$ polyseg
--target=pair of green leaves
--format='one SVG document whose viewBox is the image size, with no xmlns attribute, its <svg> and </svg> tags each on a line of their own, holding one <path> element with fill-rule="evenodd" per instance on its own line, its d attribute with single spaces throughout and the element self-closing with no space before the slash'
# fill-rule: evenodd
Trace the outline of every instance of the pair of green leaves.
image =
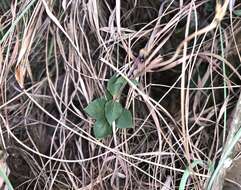
<svg viewBox="0 0 241 190">
<path fill-rule="evenodd" d="M 131 112 L 128 110 L 122 107 L 122 106 L 119 102 L 115 101 L 115 97 L 119 95 L 126 84 L 127 83 L 125 79 L 121 77 L 116 77 L 116 75 L 114 75 L 108 82 L 107 86 L 107 90 L 106 97 L 99 98 L 89 103 L 89 104 L 84 110 L 88 115 L 96 120 L 96 121 L 94 125 L 94 134 L 96 138 L 103 138 L 111 134 L 112 133 L 112 129 L 111 125 L 115 120 L 117 128 L 132 128 L 133 124 Z"/>
</svg>

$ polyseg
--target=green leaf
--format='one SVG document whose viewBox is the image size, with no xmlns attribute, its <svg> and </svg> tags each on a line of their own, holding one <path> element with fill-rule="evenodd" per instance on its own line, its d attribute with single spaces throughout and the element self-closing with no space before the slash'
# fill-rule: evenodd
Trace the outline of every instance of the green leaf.
<svg viewBox="0 0 241 190">
<path fill-rule="evenodd" d="M 105 117 L 105 115 L 104 111 L 105 105 L 107 101 L 105 98 L 99 98 L 89 103 L 89 105 L 85 108 L 84 109 L 85 112 L 91 117 L 97 120 L 101 120 L 102 118 L 102 121 Z"/>
<path fill-rule="evenodd" d="M 121 115 L 117 121 L 117 127 L 120 128 L 131 128 L 133 127 L 133 123 L 132 116 L 130 111 L 126 109 L 124 109 Z"/>
<path fill-rule="evenodd" d="M 108 122 L 104 119 L 102 120 L 96 120 L 95 124 L 94 125 L 93 132 L 94 130 L 94 136 L 99 139 L 103 138 L 111 134 L 112 134 L 112 129 Z"/>
<path fill-rule="evenodd" d="M 233 14 L 237 16 L 241 16 L 241 9 L 237 10 L 235 10 L 234 9 Z"/>
<path fill-rule="evenodd" d="M 135 85 L 137 86 L 139 83 L 136 79 L 132 79 L 131 82 Z"/>
<path fill-rule="evenodd" d="M 8 177 L 5 173 L 3 168 L 1 166 L 0 168 L 0 177 L 2 177 L 2 178 L 7 185 L 9 190 L 14 190 L 14 189 Z"/>
<path fill-rule="evenodd" d="M 108 82 L 107 86 L 107 90 L 109 91 L 112 96 L 115 96 L 119 94 L 122 87 L 124 87 L 124 86 L 127 82 L 124 78 L 120 76 L 121 77 L 117 77 L 116 75 L 113 75 Z"/>
<path fill-rule="evenodd" d="M 105 94 L 105 95 L 107 99 L 108 100 L 112 100 L 113 98 L 109 91 L 107 90 Z"/>
<path fill-rule="evenodd" d="M 109 123 L 110 124 L 118 118 L 119 118 L 123 110 L 122 105 L 119 103 L 115 101 L 112 100 L 108 101 L 105 105 L 105 116 L 107 120 Z"/>
</svg>

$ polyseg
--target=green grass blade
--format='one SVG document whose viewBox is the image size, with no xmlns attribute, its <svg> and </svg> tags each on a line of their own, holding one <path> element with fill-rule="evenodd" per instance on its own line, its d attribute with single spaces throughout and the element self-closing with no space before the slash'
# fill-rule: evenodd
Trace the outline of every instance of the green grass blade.
<svg viewBox="0 0 241 190">
<path fill-rule="evenodd" d="M 189 177 L 191 173 L 189 169 L 189 166 L 184 172 L 182 177 L 181 180 L 179 187 L 179 190 L 185 190 L 186 183 L 188 179 L 188 177 Z M 192 162 L 190 167 L 193 168 L 197 165 L 200 164 L 198 165 L 202 165 L 204 164 L 203 161 L 199 160 L 195 160 L 193 163 Z"/>
<path fill-rule="evenodd" d="M 0 45 L 3 43 L 8 36 L 14 29 L 17 24 L 21 19 L 27 12 L 30 8 L 35 2 L 37 0 L 32 0 L 26 7 L 22 12 L 16 19 L 12 24 L 8 31 L 6 32 L 2 38 L 1 40 L 0 38 Z"/>
</svg>

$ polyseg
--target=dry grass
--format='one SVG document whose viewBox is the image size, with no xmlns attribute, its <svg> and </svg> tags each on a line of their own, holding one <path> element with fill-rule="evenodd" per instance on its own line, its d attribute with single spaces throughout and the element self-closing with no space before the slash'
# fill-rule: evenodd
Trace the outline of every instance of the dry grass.
<svg viewBox="0 0 241 190">
<path fill-rule="evenodd" d="M 234 109 L 238 101 L 241 78 L 240 69 L 240 49 L 241 45 L 240 18 L 231 14 L 227 8 L 228 4 L 227 0 L 220 7 L 212 1 L 162 1 L 121 0 L 87 1 L 82 0 L 68 1 L 51 1 L 43 0 L 11 1 L 3 0 L 0 4 L 0 101 L 1 147 L 8 155 L 7 162 L 10 172 L 9 177 L 15 189 L 163 189 L 203 189 L 211 185 L 210 179 L 216 166 L 239 127 L 232 130 Z M 130 83 L 130 87 L 124 88 L 120 102 L 132 111 L 135 125 L 133 129 L 115 129 L 112 136 L 102 140 L 95 140 L 92 131 L 93 122 L 83 110 L 92 100 L 103 95 L 106 90 L 106 82 L 115 73 L 119 73 Z M 135 76 L 140 85 L 135 86 L 126 75 L 132 68 L 135 56 L 143 47 L 147 53 L 146 62 L 138 67 Z M 241 5 L 236 3 L 234 9 L 239 9 Z"/>
</svg>

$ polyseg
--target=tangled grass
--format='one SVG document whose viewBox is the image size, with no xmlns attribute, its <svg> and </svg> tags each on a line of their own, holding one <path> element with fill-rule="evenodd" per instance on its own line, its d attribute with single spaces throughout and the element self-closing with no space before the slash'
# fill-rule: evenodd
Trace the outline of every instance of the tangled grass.
<svg viewBox="0 0 241 190">
<path fill-rule="evenodd" d="M 208 189 L 221 188 L 224 178 L 226 160 L 234 157 L 234 147 L 239 139 L 240 116 L 239 99 L 241 77 L 240 72 L 240 49 L 241 45 L 240 20 L 232 11 L 239 10 L 241 4 L 229 2 L 199 1 L 175 1 L 107 0 L 101 1 L 69 0 L 39 0 L 11 1 L 3 0 L 0 4 L 0 104 L 1 146 L 7 156 L 6 163 L 10 170 L 9 178 L 15 189 L 157 189 L 165 190 L 172 189 Z M 123 90 L 120 102 L 133 113 L 134 129 L 116 129 L 113 125 L 113 135 L 101 140 L 95 139 L 92 130 L 93 122 L 83 110 L 93 99 L 104 95 L 108 79 L 115 73 L 123 76 L 131 84 Z M 144 64 L 139 66 L 136 78 L 140 83 L 136 86 L 128 79 L 127 74 L 131 69 L 139 50 L 144 48 L 147 53 Z"/>
</svg>

